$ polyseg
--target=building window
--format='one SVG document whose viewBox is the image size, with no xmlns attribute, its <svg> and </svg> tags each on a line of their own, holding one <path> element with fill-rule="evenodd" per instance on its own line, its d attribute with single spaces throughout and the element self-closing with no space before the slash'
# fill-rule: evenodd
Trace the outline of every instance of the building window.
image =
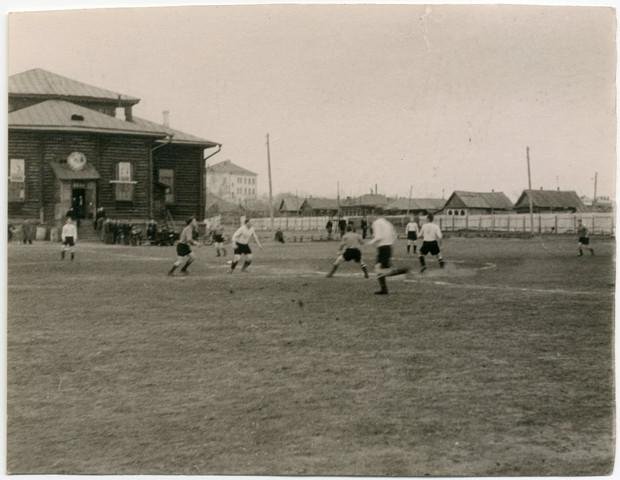
<svg viewBox="0 0 620 480">
<path fill-rule="evenodd" d="M 159 182 L 167 186 L 165 197 L 165 204 L 171 204 L 175 203 L 174 178 L 174 169 L 159 169 Z"/>
<path fill-rule="evenodd" d="M 115 197 L 116 201 L 133 201 L 134 191 L 134 186 L 137 182 L 133 181 L 133 166 L 131 162 L 117 162 L 115 172 L 116 179 L 110 182 L 115 184 Z"/>
<path fill-rule="evenodd" d="M 25 159 L 10 159 L 10 163 L 8 195 L 8 202 L 25 202 Z"/>
</svg>

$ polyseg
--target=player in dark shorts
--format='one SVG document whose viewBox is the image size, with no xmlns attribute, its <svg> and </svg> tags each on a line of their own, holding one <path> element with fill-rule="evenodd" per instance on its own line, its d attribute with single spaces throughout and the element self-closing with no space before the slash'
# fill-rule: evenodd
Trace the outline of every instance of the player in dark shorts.
<svg viewBox="0 0 620 480">
<path fill-rule="evenodd" d="M 71 218 L 67 216 L 66 222 L 62 229 L 61 234 L 61 238 L 63 245 L 61 253 L 61 259 L 64 260 L 67 250 L 70 254 L 71 261 L 73 261 L 75 256 L 75 251 L 74 249 L 77 238 L 77 229 Z"/>
<path fill-rule="evenodd" d="M 594 253 L 594 249 L 589 246 L 590 242 L 588 229 L 583 224 L 581 218 L 578 222 L 577 232 L 579 237 L 578 242 L 578 256 L 583 256 L 583 249 L 589 250 L 592 256 Z"/>
<path fill-rule="evenodd" d="M 387 277 L 405 274 L 410 270 L 407 268 L 394 268 L 391 261 L 392 253 L 392 246 L 397 239 L 397 234 L 392 224 L 384 218 L 380 217 L 375 220 L 372 225 L 373 239 L 368 243 L 377 245 L 377 262 L 375 266 L 375 270 L 377 274 L 377 279 L 380 286 L 380 290 L 375 292 L 376 295 L 387 295 L 388 291 L 386 279 Z"/>
<path fill-rule="evenodd" d="M 408 223 L 407 223 L 405 231 L 407 239 L 407 254 L 411 253 L 411 247 L 413 247 L 413 255 L 417 254 L 417 249 L 416 240 L 417 240 L 420 228 L 419 223 L 419 219 L 417 218 L 414 219 L 410 218 Z"/>
<path fill-rule="evenodd" d="M 224 246 L 224 235 L 221 227 L 217 226 L 213 233 L 213 241 L 215 245 L 216 251 L 216 256 L 219 257 L 221 256 L 226 257 L 227 252 Z"/>
<path fill-rule="evenodd" d="M 353 261 L 359 264 L 364 274 L 365 278 L 368 278 L 368 273 L 367 266 L 362 261 L 362 255 L 359 246 L 365 244 L 360 234 L 353 232 L 353 227 L 349 225 L 340 245 L 339 254 L 334 263 L 331 270 L 327 275 L 328 278 L 332 277 L 339 265 L 345 262 Z"/>
<path fill-rule="evenodd" d="M 184 275 L 187 275 L 187 269 L 194 260 L 194 257 L 190 245 L 199 245 L 199 243 L 193 239 L 193 232 L 198 228 L 197 225 L 196 219 L 193 217 L 186 221 L 186 226 L 181 233 L 179 240 L 176 247 L 177 255 L 177 259 L 168 273 L 169 276 L 172 276 L 177 268 L 183 264 L 181 271 Z"/>
<path fill-rule="evenodd" d="M 419 252 L 419 259 L 421 267 L 421 274 L 425 271 L 427 267 L 426 265 L 425 256 L 429 253 L 438 259 L 440 268 L 444 268 L 445 263 L 440 250 L 440 243 L 442 239 L 442 233 L 440 228 L 437 224 L 433 223 L 434 218 L 433 214 L 427 214 L 427 223 L 424 224 L 420 230 L 420 237 L 424 240 Z"/>
</svg>

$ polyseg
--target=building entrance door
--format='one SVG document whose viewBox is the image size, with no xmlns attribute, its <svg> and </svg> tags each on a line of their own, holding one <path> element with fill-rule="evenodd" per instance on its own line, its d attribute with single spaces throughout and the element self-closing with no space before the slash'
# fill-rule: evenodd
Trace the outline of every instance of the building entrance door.
<svg viewBox="0 0 620 480">
<path fill-rule="evenodd" d="M 71 205 L 75 216 L 77 219 L 81 219 L 85 218 L 86 212 L 86 207 L 85 209 L 86 201 L 86 189 L 82 187 L 75 187 L 75 185 L 72 189 L 72 201 Z"/>
</svg>

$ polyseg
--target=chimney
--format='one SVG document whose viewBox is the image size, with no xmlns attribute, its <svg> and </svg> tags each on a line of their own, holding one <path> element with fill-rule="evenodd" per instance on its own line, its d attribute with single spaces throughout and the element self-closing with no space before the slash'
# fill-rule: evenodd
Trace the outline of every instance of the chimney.
<svg viewBox="0 0 620 480">
<path fill-rule="evenodd" d="M 170 127 L 169 116 L 170 113 L 169 110 L 165 110 L 162 112 L 163 116 L 163 125 L 166 127 Z"/>
<path fill-rule="evenodd" d="M 132 111 L 132 107 L 130 106 L 125 106 L 124 109 L 125 120 L 129 122 L 133 122 Z"/>
</svg>

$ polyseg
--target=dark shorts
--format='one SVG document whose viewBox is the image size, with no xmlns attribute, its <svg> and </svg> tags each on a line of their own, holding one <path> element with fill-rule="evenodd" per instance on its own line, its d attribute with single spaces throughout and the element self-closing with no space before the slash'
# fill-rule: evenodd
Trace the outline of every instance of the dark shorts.
<svg viewBox="0 0 620 480">
<path fill-rule="evenodd" d="M 249 246 L 249 244 L 244 244 L 236 243 L 235 245 L 234 254 L 237 255 L 247 254 L 251 254 L 252 252 Z"/>
<path fill-rule="evenodd" d="M 213 237 L 214 242 L 221 243 L 224 241 L 223 236 L 224 235 L 219 234 L 215 234 Z"/>
<path fill-rule="evenodd" d="M 75 245 L 74 238 L 70 236 L 67 237 L 66 236 L 63 244 L 66 246 L 72 247 Z"/>
<path fill-rule="evenodd" d="M 188 244 L 182 243 L 178 243 L 176 248 L 178 257 L 183 257 L 188 255 L 191 253 L 191 249 Z"/>
<path fill-rule="evenodd" d="M 412 231 L 409 231 L 407 234 L 407 239 L 413 241 L 417 240 L 417 236 L 416 232 Z"/>
<path fill-rule="evenodd" d="M 379 246 L 377 250 L 377 263 L 380 264 L 381 268 L 390 268 L 391 266 L 392 247 L 389 244 L 384 246 Z"/>
<path fill-rule="evenodd" d="M 589 237 L 579 237 L 579 243 L 583 245 L 589 245 Z"/>
<path fill-rule="evenodd" d="M 433 255 L 437 255 L 440 253 L 440 249 L 437 241 L 428 241 L 430 242 L 425 241 L 420 249 L 420 253 L 423 255 L 430 253 Z"/>
<path fill-rule="evenodd" d="M 362 262 L 361 261 L 361 252 L 359 249 L 355 248 L 346 248 L 342 255 L 345 261 L 347 261 L 347 262 L 352 260 L 358 263 Z"/>
</svg>

